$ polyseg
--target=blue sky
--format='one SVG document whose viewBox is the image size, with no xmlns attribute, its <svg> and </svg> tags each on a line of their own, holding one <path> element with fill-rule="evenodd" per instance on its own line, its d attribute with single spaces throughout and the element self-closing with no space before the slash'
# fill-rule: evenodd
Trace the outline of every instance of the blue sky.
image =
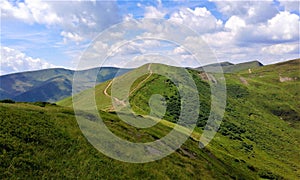
<svg viewBox="0 0 300 180">
<path fill-rule="evenodd" d="M 188 1 L 184 0 L 170 1 L 128 1 L 122 0 L 114 1 L 14 1 L 0 0 L 1 14 L 1 74 L 55 67 L 76 68 L 81 56 L 99 34 L 104 30 L 118 23 L 123 23 L 130 20 L 146 18 L 157 18 L 188 26 L 198 33 L 200 38 L 209 46 L 219 62 L 226 61 L 236 63 L 254 60 L 258 60 L 265 64 L 269 64 L 299 57 L 299 1 L 269 0 L 261 1 Z M 176 58 L 180 58 L 180 65 L 193 67 L 198 65 L 189 60 L 190 56 L 181 52 L 180 47 L 166 46 L 166 43 L 145 41 L 144 43 L 136 42 L 128 45 L 121 55 L 105 65 L 124 67 L 126 58 L 136 59 L 148 50 L 152 52 L 157 51 L 164 56 L 169 56 L 171 52 L 176 55 Z M 156 62 L 166 63 L 163 57 Z M 107 42 L 102 46 L 109 49 Z M 127 38 L 122 36 L 119 41 Z M 210 63 L 209 59 L 204 64 Z"/>
</svg>

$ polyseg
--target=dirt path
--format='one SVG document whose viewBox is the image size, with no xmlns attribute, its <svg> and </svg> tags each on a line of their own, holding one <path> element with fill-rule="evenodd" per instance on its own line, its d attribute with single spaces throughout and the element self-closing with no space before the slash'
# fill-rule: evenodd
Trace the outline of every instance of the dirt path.
<svg viewBox="0 0 300 180">
<path fill-rule="evenodd" d="M 151 69 L 151 64 L 152 66 L 151 62 L 148 66 L 148 71 L 150 72 L 148 76 L 142 81 L 132 90 L 130 91 L 129 96 L 137 89 L 145 82 L 150 78 L 153 73 Z"/>
<path fill-rule="evenodd" d="M 125 104 L 124 100 L 119 100 L 118 98 L 114 97 L 113 97 L 107 93 L 108 88 L 110 87 L 113 81 L 114 80 L 111 80 L 104 90 L 103 92 L 105 95 L 106 96 L 110 98 L 113 98 L 117 103 L 118 104 L 123 105 L 121 106 L 126 106 L 126 102 Z M 151 62 L 148 66 L 148 71 L 150 72 L 148 76 L 142 81 L 132 90 L 130 92 L 128 96 L 129 97 L 133 92 L 139 88 L 142 84 L 143 83 L 149 79 L 153 73 L 151 69 L 151 64 L 152 66 Z M 109 109 L 112 110 L 113 110 L 113 106 L 112 108 Z"/>
<path fill-rule="evenodd" d="M 111 97 L 107 92 L 108 88 L 109 88 L 113 81 L 112 79 L 109 84 L 108 84 L 103 92 L 104 92 L 104 93 L 107 97 Z"/>
<path fill-rule="evenodd" d="M 117 99 L 119 98 L 113 97 L 107 93 L 108 88 L 110 87 L 113 81 L 112 79 L 109 84 L 108 84 L 103 92 L 107 97 L 112 98 L 117 102 L 115 103 L 122 105 L 122 106 L 126 106 L 126 103 L 124 101 Z M 112 107 L 110 108 L 109 109 L 109 110 L 113 110 L 113 107 Z"/>
</svg>

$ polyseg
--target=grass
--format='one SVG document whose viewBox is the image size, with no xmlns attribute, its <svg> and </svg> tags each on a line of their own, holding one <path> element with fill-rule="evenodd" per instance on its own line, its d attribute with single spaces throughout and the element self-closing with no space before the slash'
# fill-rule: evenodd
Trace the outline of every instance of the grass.
<svg viewBox="0 0 300 180">
<path fill-rule="evenodd" d="M 171 155 L 158 161 L 144 164 L 136 164 L 126 163 L 111 159 L 100 153 L 90 145 L 82 134 L 76 122 L 72 109 L 53 105 L 47 105 L 43 107 L 36 105 L 24 103 L 7 104 L 1 103 L 1 108 L 0 113 L 3 118 L 1 122 L 1 154 L 0 177 L 13 179 L 22 177 L 26 179 L 37 178 L 68 178 L 72 179 L 77 178 L 92 179 L 96 178 L 113 179 L 125 179 L 129 178 L 138 179 L 187 179 L 192 178 L 197 179 L 201 177 L 207 179 L 229 179 L 235 176 L 230 171 L 235 172 L 236 176 L 247 177 L 241 174 L 228 164 L 215 159 L 209 155 L 209 150 L 203 151 L 197 148 L 197 142 L 190 139 L 182 146 L 182 150 L 178 150 Z M 134 128 L 119 120 L 114 114 L 101 112 L 104 121 L 113 132 L 123 138 L 134 141 L 147 141 L 159 137 L 169 130 L 170 128 L 159 124 L 155 129 L 149 130 L 139 130 Z M 127 135 L 129 131 L 131 136 Z M 192 153 L 192 157 L 188 156 Z"/>
<path fill-rule="evenodd" d="M 169 156 L 158 161 L 144 164 L 133 164 L 116 161 L 105 156 L 96 150 L 86 141 L 76 123 L 72 108 L 72 98 L 67 98 L 57 103 L 61 106 L 47 104 L 43 107 L 39 104 L 17 103 L 9 103 L 1 104 L 1 117 L 5 117 L 1 122 L 1 166 L 2 178 L 13 177 L 75 178 L 134 179 L 260 179 L 300 179 L 299 157 L 300 147 L 300 102 L 298 91 L 300 86 L 299 59 L 283 63 L 251 69 L 252 73 L 245 71 L 225 75 L 227 86 L 227 105 L 222 124 L 217 134 L 210 144 L 203 149 L 199 148 L 198 140 L 209 114 L 210 104 L 210 94 L 209 83 L 205 80 L 200 78 L 198 71 L 188 70 L 195 82 L 199 93 L 200 107 L 197 126 L 192 135 L 178 150 Z M 136 71 L 144 72 L 143 76 L 135 77 L 135 70 L 121 76 L 116 79 L 123 85 L 130 81 L 133 85 L 131 89 L 139 85 L 138 89 L 131 94 L 129 100 L 134 112 L 148 118 L 150 108 L 148 102 L 152 94 L 161 94 L 165 99 L 166 113 L 162 120 L 149 117 L 158 123 L 151 128 L 141 129 L 131 126 L 119 119 L 115 113 L 111 111 L 111 105 L 110 98 L 103 93 L 109 82 L 102 83 L 95 88 L 97 106 L 105 123 L 112 132 L 122 138 L 134 142 L 148 142 L 163 137 L 174 127 L 181 99 L 175 84 L 169 81 L 164 77 L 155 73 L 146 81 L 140 84 L 147 75 L 147 64 Z M 82 108 L 88 108 L 94 97 L 91 89 L 75 95 L 74 101 Z M 177 68 L 158 65 L 152 65 L 153 71 L 157 69 L 171 70 L 176 74 Z M 280 82 L 280 76 L 293 79 L 289 81 Z M 124 95 L 125 89 L 117 89 L 120 93 L 115 95 Z M 187 133 L 183 127 L 178 130 L 182 133 Z"/>
</svg>

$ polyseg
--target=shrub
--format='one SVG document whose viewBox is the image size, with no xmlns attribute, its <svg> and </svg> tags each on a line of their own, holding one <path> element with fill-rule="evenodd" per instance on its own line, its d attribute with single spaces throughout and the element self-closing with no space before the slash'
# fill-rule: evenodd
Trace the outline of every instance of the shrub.
<svg viewBox="0 0 300 180">
<path fill-rule="evenodd" d="M 3 99 L 5 100 L 0 100 L 1 103 L 14 103 L 16 102 L 10 99 Z"/>
</svg>

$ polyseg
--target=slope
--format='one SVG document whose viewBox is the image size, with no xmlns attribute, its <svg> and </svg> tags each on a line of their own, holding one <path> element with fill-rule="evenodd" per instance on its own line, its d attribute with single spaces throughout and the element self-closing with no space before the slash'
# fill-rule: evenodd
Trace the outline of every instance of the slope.
<svg viewBox="0 0 300 180">
<path fill-rule="evenodd" d="M 227 108 L 219 132 L 213 141 L 207 148 L 212 156 L 221 161 L 228 163 L 247 174 L 254 177 L 296 179 L 300 177 L 299 166 L 299 159 L 300 145 L 299 141 L 300 135 L 300 104 L 298 91 L 300 86 L 299 64 L 300 60 L 298 59 L 282 63 L 260 67 L 252 68 L 251 74 L 247 70 L 232 74 L 226 74 L 227 90 Z M 119 77 L 121 82 L 125 84 L 135 79 L 131 89 L 136 89 L 129 98 L 130 103 L 132 108 L 136 113 L 146 117 L 150 114 L 149 101 L 152 94 L 160 94 L 164 96 L 167 106 L 166 113 L 163 118 L 171 123 L 177 121 L 180 110 L 180 98 L 176 86 L 166 78 L 155 73 L 150 76 L 146 65 Z M 210 91 L 209 84 L 200 71 L 189 70 L 197 86 L 201 102 L 201 106 L 196 131 L 201 133 L 201 129 L 205 126 L 210 108 Z M 98 109 L 109 111 L 113 110 L 111 107 L 110 97 L 105 96 L 104 90 L 110 91 L 109 82 L 105 82 L 97 86 L 95 90 Z M 90 90 L 78 94 L 74 99 L 74 104 L 79 103 L 88 108 L 89 104 L 85 104 L 84 100 L 91 98 L 93 95 Z M 71 97 L 58 104 L 69 106 L 72 105 Z M 176 72 L 176 68 L 163 65 L 154 65 L 158 68 L 171 68 L 172 72 Z M 144 72 L 144 76 L 137 78 L 133 75 L 139 70 Z M 164 126 L 171 127 L 172 125 L 163 124 Z M 206 76 L 214 76 L 214 74 L 210 74 Z M 121 93 L 123 89 L 118 89 Z"/>
<path fill-rule="evenodd" d="M 262 177 L 268 178 L 281 177 L 293 179 L 300 176 L 299 171 L 299 159 L 300 145 L 299 141 L 300 133 L 300 106 L 299 102 L 300 75 L 299 73 L 300 63 L 299 59 L 287 62 L 264 67 L 253 68 L 252 73 L 246 72 L 242 72 L 239 74 L 226 74 L 227 88 L 227 107 L 225 115 L 219 131 L 222 137 L 215 140 L 221 148 L 215 149 L 211 146 L 211 151 L 219 158 L 227 162 L 232 158 L 236 158 L 236 161 L 246 163 L 249 168 L 255 170 Z M 168 105 L 165 119 L 175 122 L 179 115 L 180 109 L 180 98 L 177 93 L 169 94 L 174 91 L 174 87 L 170 88 L 170 84 L 162 83 L 167 81 L 166 77 L 156 76 L 153 80 L 146 83 L 131 99 L 131 105 L 136 112 L 142 114 L 149 114 L 150 110 L 148 104 L 150 97 L 149 95 L 159 93 L 164 95 Z M 199 72 L 191 71 L 200 93 L 201 106 L 198 123 L 198 128 L 203 128 L 206 122 L 209 111 L 209 100 L 204 97 L 210 97 L 209 90 L 203 81 L 199 81 Z M 166 93 L 165 90 L 169 88 L 171 89 Z"/>
<path fill-rule="evenodd" d="M 179 149 L 171 155 L 158 161 L 144 164 L 134 164 L 126 163 L 111 159 L 103 155 L 91 146 L 82 134 L 76 122 L 72 109 L 58 106 L 48 103 L 41 104 L 35 103 L 0 103 L 0 114 L 3 118 L 0 122 L 0 179 L 34 179 L 42 177 L 48 179 L 59 179 L 63 178 L 72 179 L 159 179 L 228 179 L 237 178 L 254 179 L 255 174 L 250 172 L 243 164 L 243 168 L 236 169 L 237 166 L 228 162 L 218 160 L 208 149 L 200 150 L 197 146 L 197 142 L 190 139 Z M 111 113 L 99 112 L 108 128 L 113 132 L 122 138 L 134 142 L 141 142 L 152 141 L 163 136 L 170 131 L 170 128 L 160 124 L 150 129 L 136 129 L 121 121 L 115 114 Z"/>
<path fill-rule="evenodd" d="M 58 99 L 65 98 L 69 96 L 70 96 L 72 88 L 72 82 L 67 77 L 63 76 L 57 76 L 55 77 L 50 79 L 44 82 L 38 86 L 30 89 L 27 91 L 18 95 L 13 98 L 14 100 L 24 102 L 28 102 L 45 101 L 54 102 Z"/>
</svg>

